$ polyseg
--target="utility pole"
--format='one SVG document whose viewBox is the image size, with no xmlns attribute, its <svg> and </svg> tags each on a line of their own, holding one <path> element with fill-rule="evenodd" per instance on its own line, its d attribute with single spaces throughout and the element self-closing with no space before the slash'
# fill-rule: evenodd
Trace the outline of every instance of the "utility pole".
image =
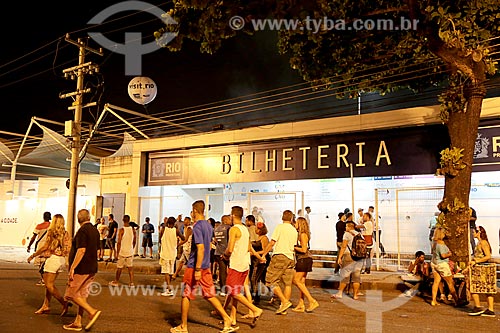
<svg viewBox="0 0 500 333">
<path fill-rule="evenodd" d="M 91 52 L 101 56 L 103 55 L 102 49 L 98 50 L 88 47 L 86 39 L 79 39 L 76 41 L 70 40 L 68 33 L 65 38 L 65 41 L 78 47 L 79 49 L 79 60 L 78 65 L 70 68 L 64 69 L 63 72 L 66 78 L 76 79 L 77 83 L 76 91 L 74 92 L 59 95 L 60 98 L 74 97 L 74 101 L 68 109 L 74 111 L 74 120 L 65 122 L 65 136 L 72 137 L 71 152 L 71 160 L 69 184 L 68 212 L 67 217 L 67 228 L 70 235 L 74 236 L 75 224 L 76 200 L 78 183 L 79 163 L 81 132 L 81 127 L 82 109 L 86 107 L 95 106 L 96 102 L 83 105 L 83 94 L 91 92 L 90 88 L 84 89 L 84 79 L 85 75 L 97 72 L 99 69 L 97 65 L 91 62 L 85 63 L 85 56 L 87 52 Z"/>
</svg>

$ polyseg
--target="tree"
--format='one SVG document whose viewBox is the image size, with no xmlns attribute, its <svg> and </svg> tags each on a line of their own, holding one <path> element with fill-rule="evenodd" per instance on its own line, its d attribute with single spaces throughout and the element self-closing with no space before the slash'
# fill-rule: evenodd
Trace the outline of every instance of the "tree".
<svg viewBox="0 0 500 333">
<path fill-rule="evenodd" d="M 440 119 L 448 129 L 451 146 L 441 152 L 440 168 L 436 172 L 445 176 L 444 196 L 438 207 L 442 213 L 439 220 L 448 237 L 448 245 L 454 254 L 454 260 L 468 261 L 468 224 L 470 213 L 469 198 L 474 147 L 488 75 L 495 75 L 498 63 L 488 54 L 500 37 L 500 23 L 499 0 L 393 0 L 385 1 L 361 0 L 354 2 L 349 0 L 285 1 L 238 1 L 178 0 L 168 13 L 179 24 L 166 26 L 154 34 L 160 43 L 163 32 L 174 31 L 179 35 L 165 47 L 173 51 L 179 50 L 185 38 L 200 42 L 200 52 L 213 53 L 220 48 L 223 40 L 245 33 L 251 34 L 260 28 L 270 28 L 270 19 L 274 19 L 275 28 L 280 23 L 278 49 L 289 56 L 291 67 L 299 71 L 303 79 L 323 88 L 337 90 L 340 97 L 354 97 L 360 92 L 378 92 L 382 94 L 406 87 L 417 92 L 428 86 L 443 85 L 444 89 L 439 98 L 441 105 Z"/>
</svg>

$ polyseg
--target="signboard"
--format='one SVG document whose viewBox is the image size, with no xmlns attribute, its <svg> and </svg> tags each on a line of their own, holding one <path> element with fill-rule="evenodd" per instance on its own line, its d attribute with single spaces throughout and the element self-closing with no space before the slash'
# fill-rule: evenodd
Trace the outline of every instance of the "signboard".
<svg viewBox="0 0 500 333">
<path fill-rule="evenodd" d="M 479 127 L 474 150 L 473 171 L 494 171 L 500 169 L 500 124 L 495 126 Z"/>
<path fill-rule="evenodd" d="M 299 179 L 349 178 L 352 172 L 354 177 L 377 177 L 425 174 L 434 174 L 439 164 L 440 151 L 450 145 L 446 128 L 442 125 L 427 126 L 362 132 L 278 140 L 246 144 L 232 145 L 180 150 L 149 154 L 148 185 L 222 183 Z"/>
<path fill-rule="evenodd" d="M 149 181 L 150 183 L 167 182 L 183 182 L 183 171 L 184 167 L 183 163 L 183 157 L 177 157 L 173 158 L 171 157 L 164 158 L 158 158 L 150 160 L 150 166 Z"/>
</svg>

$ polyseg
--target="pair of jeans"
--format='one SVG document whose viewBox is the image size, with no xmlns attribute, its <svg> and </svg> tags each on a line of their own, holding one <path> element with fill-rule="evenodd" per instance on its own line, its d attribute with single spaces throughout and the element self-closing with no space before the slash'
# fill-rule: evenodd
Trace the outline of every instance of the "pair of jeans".
<svg viewBox="0 0 500 333">
<path fill-rule="evenodd" d="M 227 277 L 227 270 L 229 263 L 229 262 L 225 260 L 219 255 L 215 255 L 215 259 L 218 265 L 219 279 L 219 284 L 221 291 L 225 290 L 226 281 Z"/>
<path fill-rule="evenodd" d="M 264 273 L 266 269 L 266 263 L 260 263 L 259 260 L 252 260 L 252 269 L 250 272 L 250 283 L 251 293 L 255 300 L 258 301 L 260 300 L 260 296 L 259 281 L 261 281 Z"/>
</svg>

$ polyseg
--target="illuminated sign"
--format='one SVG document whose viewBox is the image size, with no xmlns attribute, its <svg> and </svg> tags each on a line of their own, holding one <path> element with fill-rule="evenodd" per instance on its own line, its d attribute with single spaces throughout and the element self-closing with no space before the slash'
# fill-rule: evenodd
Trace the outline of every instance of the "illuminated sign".
<svg viewBox="0 0 500 333">
<path fill-rule="evenodd" d="M 351 176 L 351 169 L 353 177 L 374 177 L 434 174 L 439 164 L 440 151 L 450 145 L 446 128 L 442 125 L 425 126 L 318 136 L 255 142 L 235 145 L 226 145 L 170 151 L 150 153 L 148 157 L 149 165 L 148 185 L 179 184 L 198 184 L 267 181 L 277 180 L 347 178 Z"/>
</svg>

